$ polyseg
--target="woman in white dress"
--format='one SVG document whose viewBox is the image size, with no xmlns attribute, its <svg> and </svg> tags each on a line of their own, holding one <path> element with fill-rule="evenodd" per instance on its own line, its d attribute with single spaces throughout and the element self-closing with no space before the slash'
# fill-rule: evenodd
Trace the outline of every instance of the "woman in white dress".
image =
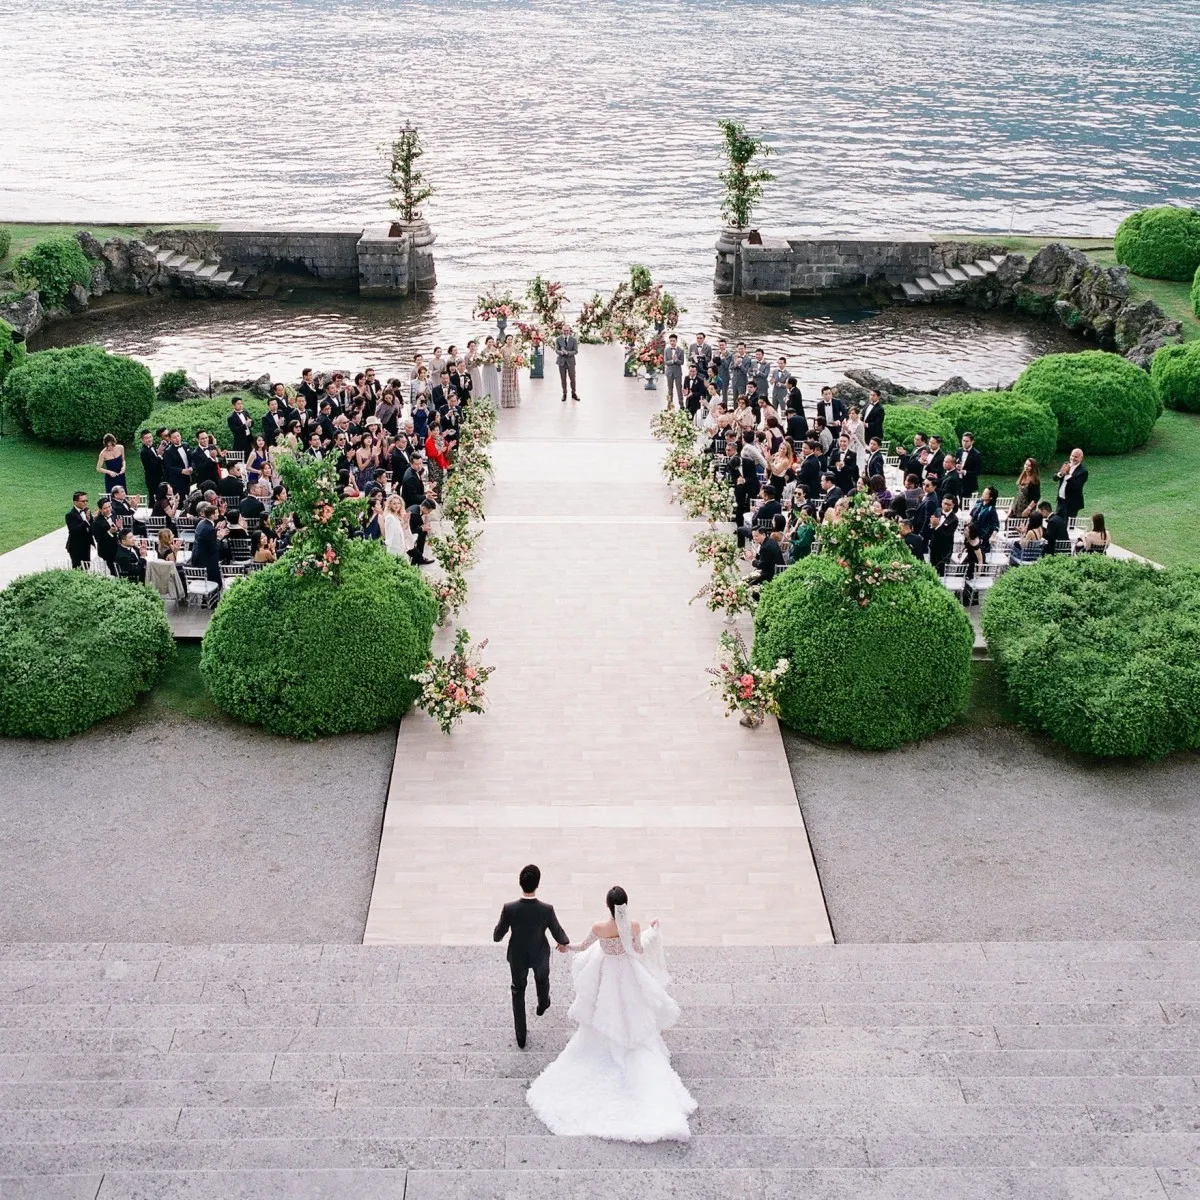
<svg viewBox="0 0 1200 1200">
<path fill-rule="evenodd" d="M 483 375 L 477 342 L 473 339 L 467 342 L 465 357 L 466 365 L 471 375 L 471 394 L 473 398 L 478 399 L 486 394 L 483 382 Z"/>
<path fill-rule="evenodd" d="M 514 337 L 510 334 L 506 336 L 501 352 L 500 407 L 505 409 L 519 407 L 521 399 L 520 395 L 518 371 L 515 357 L 516 353 Z"/>
<path fill-rule="evenodd" d="M 688 1117 L 697 1106 L 670 1064 L 670 1054 L 660 1034 L 676 1022 L 680 1009 L 665 989 L 668 983 L 656 921 L 644 935 L 638 924 L 629 922 L 625 889 L 614 886 L 605 897 L 612 919 L 597 923 L 583 943 L 568 947 L 578 955 L 571 963 L 576 995 L 567 1015 L 579 1026 L 561 1054 L 538 1076 L 527 1092 L 527 1102 L 542 1122 L 555 1134 L 590 1136 L 632 1142 L 689 1139 Z"/>
<path fill-rule="evenodd" d="M 497 349 L 495 338 L 489 335 L 485 340 L 483 352 L 483 361 L 481 365 L 481 378 L 482 390 L 476 395 L 489 397 L 492 404 L 496 405 L 499 401 L 500 395 L 500 378 L 497 363 Z"/>
<path fill-rule="evenodd" d="M 841 432 L 849 438 L 850 442 L 849 449 L 855 453 L 860 466 L 866 466 L 867 450 L 865 431 L 865 423 L 861 420 L 858 406 L 852 405 L 849 410 L 848 417 L 843 423 Z"/>
<path fill-rule="evenodd" d="M 404 505 L 400 495 L 397 491 L 389 497 L 385 506 L 383 526 L 383 539 L 387 552 L 397 557 L 406 557 L 408 553 L 405 524 L 406 526 Z"/>
</svg>

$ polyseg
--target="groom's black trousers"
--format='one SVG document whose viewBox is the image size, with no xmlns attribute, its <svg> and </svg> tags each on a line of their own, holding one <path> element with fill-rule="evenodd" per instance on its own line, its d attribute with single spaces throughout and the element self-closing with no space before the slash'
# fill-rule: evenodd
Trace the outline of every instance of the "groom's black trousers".
<svg viewBox="0 0 1200 1200">
<path fill-rule="evenodd" d="M 515 1029 L 518 1038 L 523 1040 L 527 1032 L 525 997 L 529 970 L 533 971 L 537 998 L 539 1006 L 549 1005 L 550 995 L 550 978 L 549 961 L 543 966 L 532 966 L 528 964 L 510 963 L 512 1004 Z"/>
</svg>

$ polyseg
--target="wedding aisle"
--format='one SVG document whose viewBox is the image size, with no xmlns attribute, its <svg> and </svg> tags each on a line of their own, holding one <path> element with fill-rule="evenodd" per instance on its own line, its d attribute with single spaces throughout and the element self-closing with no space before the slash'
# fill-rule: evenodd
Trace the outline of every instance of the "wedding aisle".
<svg viewBox="0 0 1200 1200">
<path fill-rule="evenodd" d="M 488 941 L 502 902 L 515 896 L 518 869 L 531 860 L 543 868 L 543 891 L 574 938 L 599 915 L 608 886 L 623 884 L 637 916 L 661 916 L 667 938 L 676 945 L 812 944 L 832 941 L 826 910 L 777 726 L 750 732 L 724 716 L 704 670 L 712 663 L 723 620 L 689 599 L 705 580 L 687 546 L 696 529 L 672 503 L 659 470 L 664 448 L 649 437 L 648 418 L 665 396 L 621 375 L 619 348 L 583 347 L 578 361 L 581 402 L 562 404 L 552 359 L 544 381 L 522 381 L 523 406 L 500 414 L 479 564 L 469 575 L 470 603 L 459 619 L 475 639 L 489 638 L 484 660 L 495 665 L 486 715 L 469 719 L 448 738 L 417 711 L 404 718 L 398 739 L 365 942 L 475 943 Z"/>
</svg>

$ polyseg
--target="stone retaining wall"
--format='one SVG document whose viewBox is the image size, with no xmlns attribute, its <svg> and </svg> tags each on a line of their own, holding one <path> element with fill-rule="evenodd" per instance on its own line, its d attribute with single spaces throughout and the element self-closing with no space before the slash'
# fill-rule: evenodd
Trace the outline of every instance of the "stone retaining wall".
<svg viewBox="0 0 1200 1200">
<path fill-rule="evenodd" d="M 159 244 L 198 257 L 216 257 L 224 264 L 252 271 L 304 271 L 320 279 L 334 282 L 357 283 L 359 275 L 357 246 L 363 232 L 362 226 L 351 228 L 320 230 L 270 230 L 227 228 L 216 230 L 168 230 L 154 233 Z"/>
</svg>

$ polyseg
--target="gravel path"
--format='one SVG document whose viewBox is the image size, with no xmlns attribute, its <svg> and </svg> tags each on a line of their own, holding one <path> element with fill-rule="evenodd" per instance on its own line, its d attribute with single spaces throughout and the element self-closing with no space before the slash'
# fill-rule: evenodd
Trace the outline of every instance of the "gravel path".
<svg viewBox="0 0 1200 1200">
<path fill-rule="evenodd" d="M 1008 727 L 948 733 L 892 753 L 871 753 L 824 746 L 785 732 L 784 741 L 838 942 L 1195 938 L 1200 927 L 1200 889 L 1196 885 L 1200 848 L 1200 755 L 1180 755 L 1156 764 L 1097 764 Z"/>
<path fill-rule="evenodd" d="M 256 942 L 358 942 L 364 930 L 396 737 L 394 729 L 303 743 L 272 737 L 224 720 L 196 721 L 169 716 L 147 721 L 116 720 L 62 743 L 0 739 L 0 924 L 5 941 Z"/>
</svg>

